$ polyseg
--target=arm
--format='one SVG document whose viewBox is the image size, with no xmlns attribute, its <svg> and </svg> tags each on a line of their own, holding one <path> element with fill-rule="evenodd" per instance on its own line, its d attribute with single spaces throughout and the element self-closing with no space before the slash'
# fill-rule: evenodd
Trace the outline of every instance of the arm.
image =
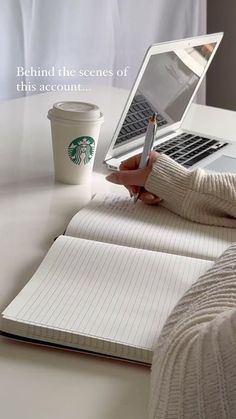
<svg viewBox="0 0 236 419">
<path fill-rule="evenodd" d="M 144 169 L 137 169 L 138 165 L 138 156 L 130 159 L 121 166 L 121 171 L 108 176 L 107 179 L 115 183 L 123 184 L 131 191 L 135 191 L 135 185 L 144 186 L 147 192 L 141 195 L 141 199 L 147 204 L 158 203 L 162 198 L 161 205 L 178 214 L 188 219 L 205 224 L 232 227 L 236 227 L 236 175 L 224 173 L 215 174 L 206 172 L 201 169 L 190 171 L 177 163 L 167 156 L 152 152 L 148 166 Z"/>
<path fill-rule="evenodd" d="M 153 359 L 151 379 L 151 391 L 149 407 L 149 419 L 164 419 L 171 418 L 175 419 L 202 418 L 212 419 L 219 418 L 236 418 L 236 412 L 236 278 L 236 244 L 234 244 L 222 255 L 212 268 L 193 285 L 177 305 L 163 328 Z"/>
<path fill-rule="evenodd" d="M 209 224 L 236 227 L 236 176 L 232 174 L 222 173 L 208 173 L 201 169 L 190 171 L 177 163 L 165 155 L 161 155 L 152 166 L 152 170 L 145 183 L 145 189 L 162 198 L 162 205 L 184 217 L 204 224 Z"/>
</svg>

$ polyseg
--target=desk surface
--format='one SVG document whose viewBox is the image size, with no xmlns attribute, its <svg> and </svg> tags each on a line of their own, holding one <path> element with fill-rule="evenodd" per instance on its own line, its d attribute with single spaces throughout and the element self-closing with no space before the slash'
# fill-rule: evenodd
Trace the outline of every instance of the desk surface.
<svg viewBox="0 0 236 419">
<path fill-rule="evenodd" d="M 0 145 L 1 165 L 0 187 L 1 191 L 1 206 L 0 229 L 1 234 L 0 253 L 1 274 L 0 279 L 0 306 L 1 312 L 31 277 L 52 244 L 53 238 L 63 232 L 72 216 L 89 201 L 92 193 L 101 191 L 125 193 L 120 186 L 108 184 L 104 179 L 105 169 L 101 162 L 127 96 L 127 91 L 105 87 L 98 87 L 87 93 L 70 94 L 48 93 L 0 103 L 1 139 Z M 150 372 L 149 368 L 71 352 L 39 347 L 17 342 L 12 342 L 0 337 L 0 396 L 1 416 L 5 419 L 61 419 L 66 417 L 84 419 L 145 419 L 147 410 Z M 101 133 L 95 163 L 95 169 L 91 188 L 83 186 L 73 186 L 54 183 L 50 127 L 49 122 L 46 117 L 48 110 L 53 103 L 62 100 L 77 100 L 97 103 L 105 114 L 105 121 Z M 192 105 L 183 125 L 187 128 L 226 139 L 236 141 L 236 113 L 229 111 L 197 105 Z"/>
</svg>

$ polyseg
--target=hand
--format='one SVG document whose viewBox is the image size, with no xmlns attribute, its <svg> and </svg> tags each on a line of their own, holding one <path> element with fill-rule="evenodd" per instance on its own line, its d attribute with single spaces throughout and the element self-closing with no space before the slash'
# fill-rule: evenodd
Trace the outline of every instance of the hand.
<svg viewBox="0 0 236 419">
<path fill-rule="evenodd" d="M 150 173 L 151 173 L 152 167 L 155 161 L 159 158 L 160 154 L 154 151 L 150 153 L 148 165 L 143 169 L 138 169 L 141 155 L 135 156 L 123 162 L 120 166 L 119 171 L 111 174 L 106 177 L 107 180 L 113 183 L 124 185 L 128 190 L 132 196 L 140 191 L 139 199 L 145 203 L 150 205 L 157 204 L 162 200 L 155 195 L 147 191 L 143 188 Z"/>
</svg>

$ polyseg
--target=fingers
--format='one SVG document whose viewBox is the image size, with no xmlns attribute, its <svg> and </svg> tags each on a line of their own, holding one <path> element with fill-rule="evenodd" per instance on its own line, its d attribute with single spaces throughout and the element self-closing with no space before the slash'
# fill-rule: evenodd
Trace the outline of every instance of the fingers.
<svg viewBox="0 0 236 419">
<path fill-rule="evenodd" d="M 149 175 L 152 169 L 153 163 L 157 160 L 160 155 L 158 152 L 152 151 L 149 156 L 149 161 L 147 166 L 143 169 L 139 169 L 139 164 L 141 155 L 137 155 L 121 163 L 119 171 L 112 173 L 106 177 L 106 180 L 113 183 L 123 185 L 126 187 L 130 194 L 130 196 L 137 195 L 135 194 L 140 193 L 139 199 L 141 199 L 145 204 L 152 205 L 156 205 L 160 202 L 160 198 L 144 190 L 140 191 L 140 187 L 144 186 Z"/>
<path fill-rule="evenodd" d="M 131 185 L 144 186 L 146 180 L 151 171 L 152 166 L 159 156 L 159 153 L 153 151 L 150 153 L 148 165 L 145 169 L 138 169 L 140 159 L 140 155 L 133 156 L 133 157 L 123 162 L 120 166 L 120 170 L 111 174 L 106 177 L 107 180 L 113 183 L 120 184 L 127 186 Z"/>
<path fill-rule="evenodd" d="M 120 165 L 119 170 L 133 170 L 138 169 L 141 156 L 141 154 L 134 156 L 127 160 L 123 161 Z"/>
<path fill-rule="evenodd" d="M 144 190 L 145 189 L 140 189 L 139 187 L 131 186 L 125 186 L 126 188 L 129 192 L 131 198 L 135 196 L 138 192 L 139 194 L 138 200 L 139 199 L 144 203 L 148 205 L 158 205 L 161 201 L 161 199 L 155 195 Z"/>
<path fill-rule="evenodd" d="M 152 151 L 149 155 L 149 157 L 148 166 L 152 166 L 156 161 L 159 157 L 160 155 L 161 154 L 155 151 Z"/>
<path fill-rule="evenodd" d="M 124 185 L 125 187 L 128 191 L 130 195 L 130 197 L 132 197 L 138 193 L 139 191 L 139 187 L 137 186 L 128 186 Z"/>
<path fill-rule="evenodd" d="M 158 205 L 161 201 L 161 199 L 153 194 L 146 191 L 145 191 L 140 194 L 139 199 L 144 203 L 148 205 Z"/>
<path fill-rule="evenodd" d="M 147 173 L 146 173 L 148 168 L 144 168 L 146 169 L 128 170 L 124 170 L 112 173 L 105 178 L 110 182 L 127 186 L 133 186 L 131 185 L 140 186 L 144 186 L 146 178 L 147 178 Z"/>
<path fill-rule="evenodd" d="M 112 183 L 121 184 L 125 186 L 129 192 L 131 197 L 141 191 L 139 187 L 144 185 L 143 180 L 143 171 L 147 169 L 138 169 L 140 170 L 126 171 L 124 170 L 119 172 L 115 172 L 107 176 L 106 179 Z M 139 198 L 141 201 L 148 205 L 156 205 L 160 203 L 161 199 L 153 194 L 142 189 Z"/>
<path fill-rule="evenodd" d="M 138 169 L 141 156 L 141 154 L 134 156 L 123 162 L 121 164 L 119 168 L 119 170 L 133 170 Z M 158 152 L 154 151 L 152 151 L 149 156 L 149 161 L 148 166 L 153 165 L 153 164 L 157 159 L 160 155 Z"/>
</svg>

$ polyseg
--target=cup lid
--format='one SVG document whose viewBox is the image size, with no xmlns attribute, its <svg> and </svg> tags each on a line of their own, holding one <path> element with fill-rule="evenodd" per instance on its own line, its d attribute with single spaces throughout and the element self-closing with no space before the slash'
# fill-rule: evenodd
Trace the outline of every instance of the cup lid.
<svg viewBox="0 0 236 419">
<path fill-rule="evenodd" d="M 62 102 L 58 102 L 54 104 L 52 109 L 49 110 L 48 115 L 49 120 L 53 118 L 73 121 L 94 121 L 100 118 L 102 115 L 98 106 L 94 104 L 83 102 L 67 101 Z"/>
</svg>

